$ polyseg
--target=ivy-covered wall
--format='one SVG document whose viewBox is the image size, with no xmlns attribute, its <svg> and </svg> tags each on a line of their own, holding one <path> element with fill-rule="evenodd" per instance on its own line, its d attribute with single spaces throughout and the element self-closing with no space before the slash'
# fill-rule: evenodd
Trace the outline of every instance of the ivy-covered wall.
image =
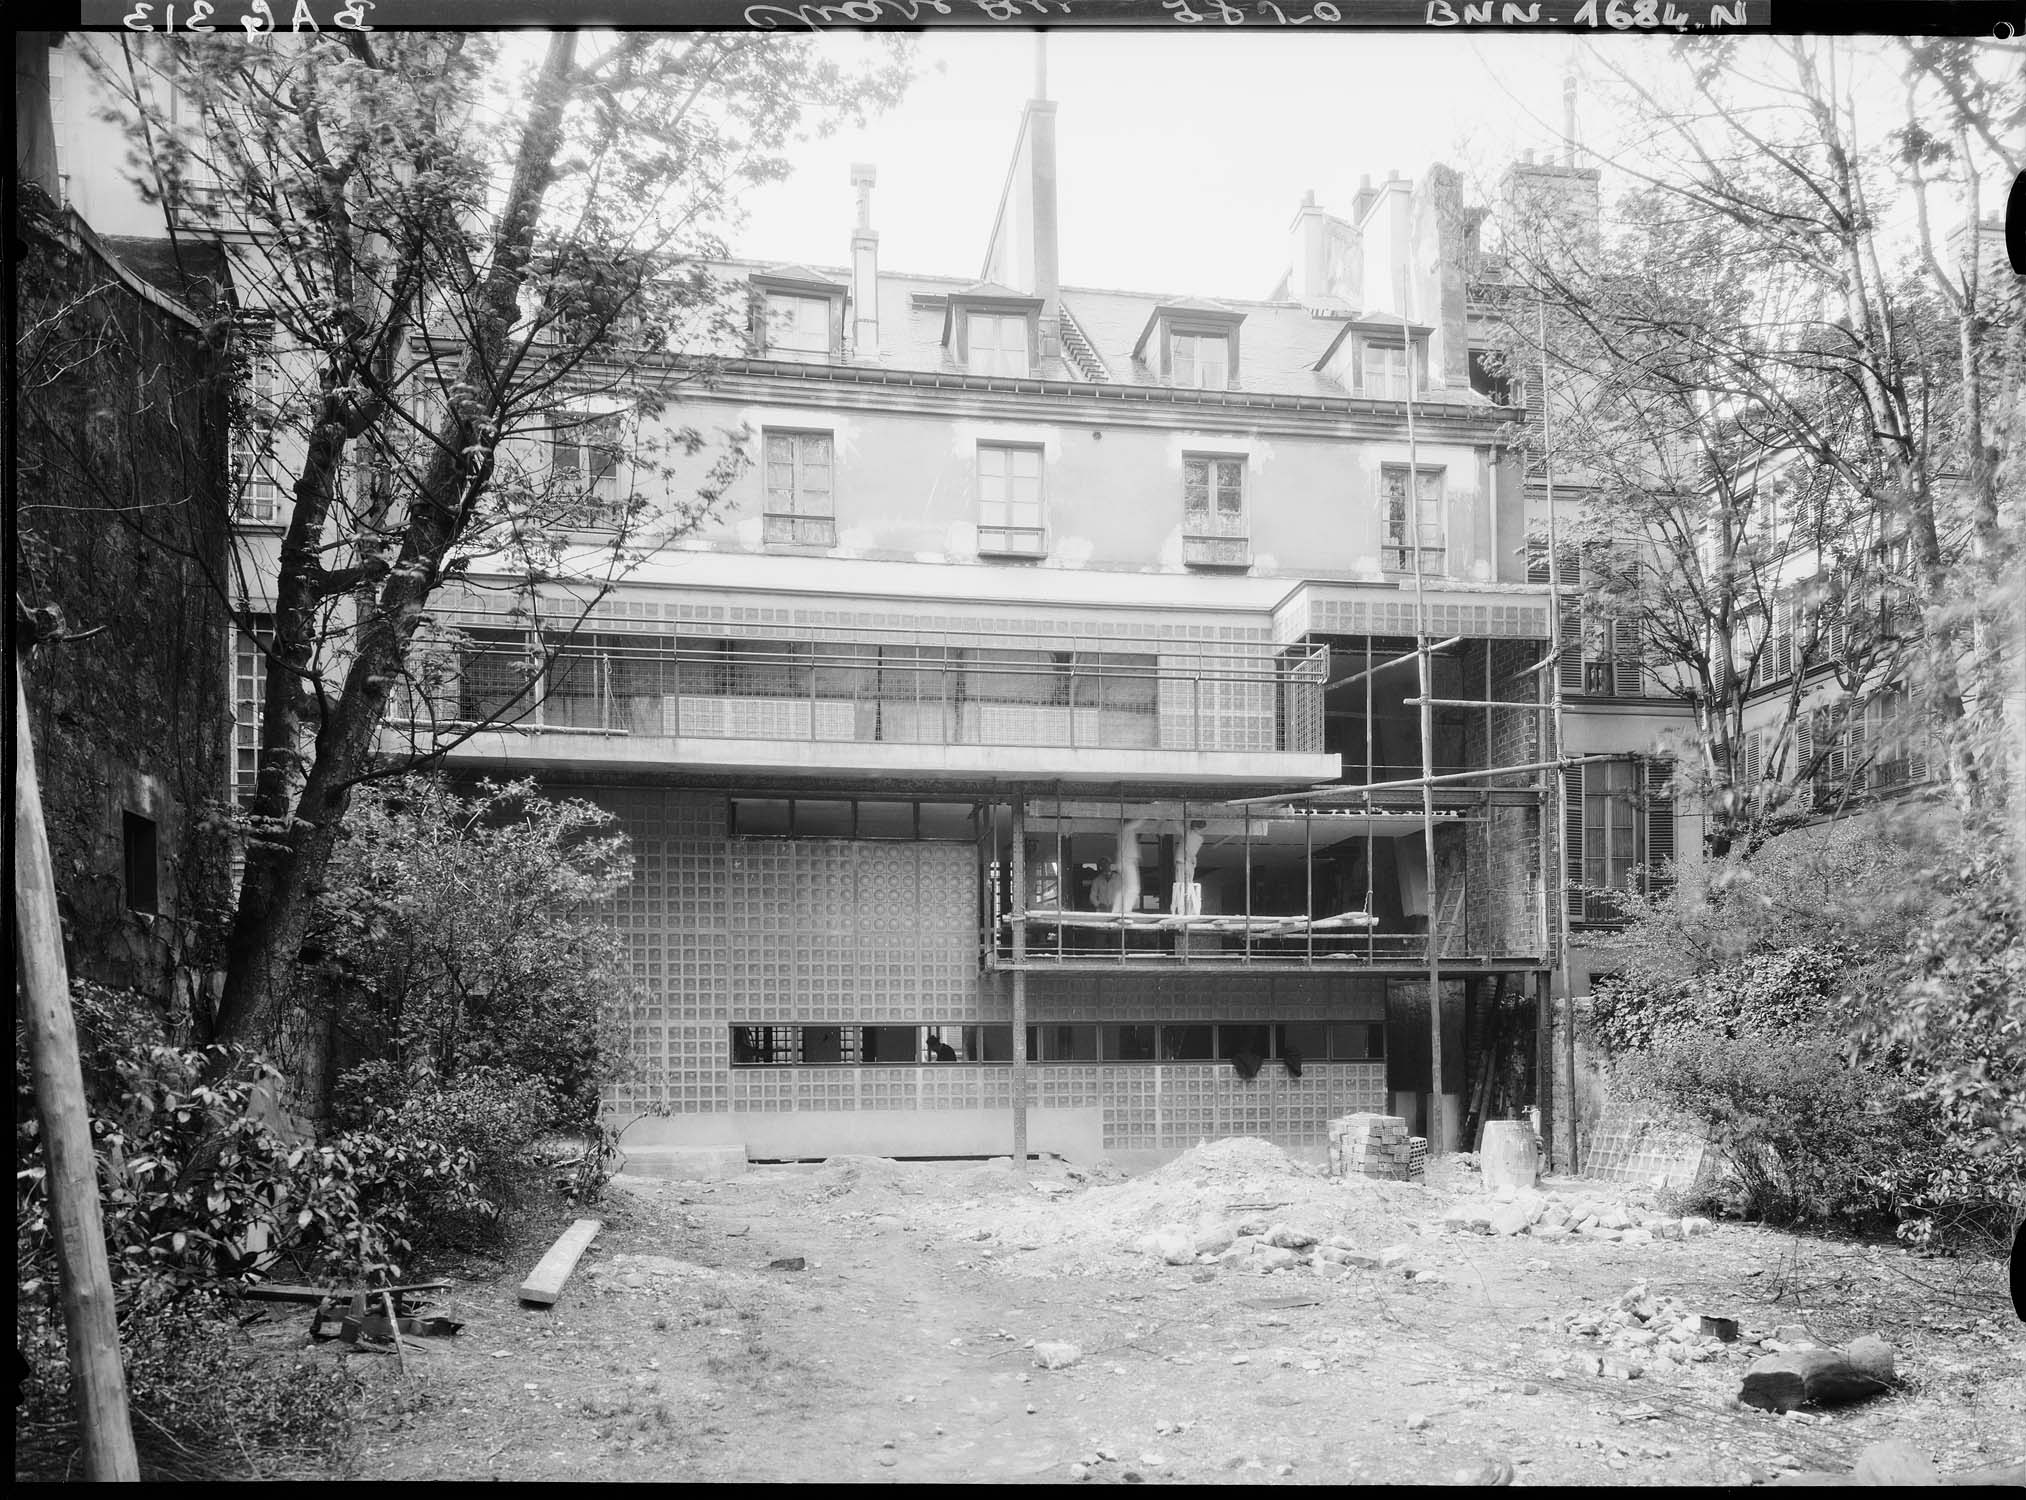
<svg viewBox="0 0 2026 1500">
<path fill-rule="evenodd" d="M 24 185 L 15 231 L 23 252 L 19 265 L 15 524 L 17 641 L 35 641 L 19 658 L 72 975 L 145 990 L 186 1016 L 203 995 L 213 960 L 205 930 L 226 900 L 227 853 L 204 810 L 227 795 L 231 730 L 230 621 L 220 590 L 229 570 L 229 368 L 215 306 L 193 314 L 120 265 L 81 225 Z M 130 888 L 133 858 L 146 859 L 146 827 L 154 824 L 153 900 Z"/>
</svg>

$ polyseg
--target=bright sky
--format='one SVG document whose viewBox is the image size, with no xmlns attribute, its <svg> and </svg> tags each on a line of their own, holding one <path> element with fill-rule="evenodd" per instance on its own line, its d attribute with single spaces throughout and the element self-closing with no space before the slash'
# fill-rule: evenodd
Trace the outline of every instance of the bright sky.
<svg viewBox="0 0 2026 1500">
<path fill-rule="evenodd" d="M 1361 173 L 1418 175 L 1437 159 L 1470 171 L 1468 157 L 1481 156 L 1485 172 L 1526 146 L 1547 150 L 1560 117 L 1567 38 L 1364 33 L 1236 36 L 1134 32 L 1057 33 L 1047 40 L 1048 95 L 1057 101 L 1062 277 L 1069 284 L 1245 297 L 1264 296 L 1286 265 L 1289 224 L 1307 188 L 1324 208 L 1346 213 Z M 861 160 L 878 168 L 873 217 L 884 269 L 974 277 L 981 269 L 1022 109 L 1035 88 L 1035 35 L 973 32 L 921 36 L 917 80 L 899 106 L 866 129 L 802 147 L 793 179 L 749 196 L 750 221 L 733 242 L 737 252 L 763 259 L 844 265 L 856 209 L 848 167 Z"/>
<path fill-rule="evenodd" d="M 1289 223 L 1308 188 L 1324 209 L 1347 214 L 1361 174 L 1419 176 L 1435 160 L 1462 170 L 1475 202 L 1490 203 L 1497 173 L 1524 149 L 1559 154 L 1564 73 L 1580 42 L 1569 35 L 1341 32 L 1233 35 L 1196 31 L 1050 33 L 1047 43 L 1048 95 L 1057 101 L 1062 279 L 1074 285 L 1231 297 L 1264 297 L 1287 265 Z M 748 196 L 749 222 L 732 237 L 735 252 L 759 259 L 845 265 L 855 212 L 849 165 L 864 160 L 878 168 L 873 217 L 885 270 L 972 277 L 979 274 L 1021 113 L 1035 82 L 1035 33 L 945 32 L 920 36 L 918 78 L 900 105 L 866 129 L 801 147 L 792 179 Z M 1637 120 L 1607 119 L 1600 86 L 1579 85 L 1578 138 L 1601 146 L 1638 130 Z M 1668 39 L 1627 36 L 1600 40 L 1611 61 L 1643 73 L 1668 71 Z M 1893 88 L 1867 114 L 1889 122 L 1899 101 Z M 1579 80 L 1602 72 L 1597 61 L 1577 58 Z M 841 49 L 862 45 L 849 35 L 825 39 Z"/>
</svg>

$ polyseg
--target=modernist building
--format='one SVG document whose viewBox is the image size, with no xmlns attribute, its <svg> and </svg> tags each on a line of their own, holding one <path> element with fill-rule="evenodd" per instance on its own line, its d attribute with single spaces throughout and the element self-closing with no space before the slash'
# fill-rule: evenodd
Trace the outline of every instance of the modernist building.
<svg viewBox="0 0 2026 1500">
<path fill-rule="evenodd" d="M 1023 1093 L 1028 1146 L 1078 1156 L 1176 1150 L 1214 1134 L 1256 1134 L 1319 1152 L 1329 1117 L 1384 1108 L 1455 1141 L 1483 1032 L 1465 1020 L 1508 996 L 1544 997 L 1563 928 L 1564 881 L 1619 884 L 1667 854 L 1674 816 L 1642 764 L 1672 710 L 1622 634 L 1582 622 L 1556 666 L 1554 593 L 1540 553 L 1546 478 L 1510 440 L 1518 415 L 1482 361 L 1478 226 L 1453 172 L 1365 185 L 1341 218 L 1305 201 L 1294 218 L 1287 273 L 1264 300 L 1066 287 L 1057 242 L 1055 104 L 1026 107 L 1003 200 L 976 276 L 900 275 L 880 268 L 868 170 L 837 268 L 752 263 L 723 267 L 751 306 L 750 339 L 681 404 L 688 425 L 749 432 L 749 467 L 714 518 L 633 570 L 578 629 L 546 633 L 547 601 L 475 586 L 437 599 L 442 650 L 387 732 L 389 748 L 436 743 L 461 775 L 532 775 L 611 809 L 634 844 L 637 878 L 617 907 L 648 995 L 633 1024 L 639 1073 L 613 1103 L 634 1147 L 741 1143 L 753 1157 L 1006 1152 Z M 582 544 L 597 546 L 599 501 L 628 490 L 625 401 L 585 391 L 535 464 L 583 488 Z M 285 514 L 286 455 L 238 455 L 239 515 L 248 538 L 271 537 Z M 260 653 L 239 635 L 240 776 L 250 773 Z M 1595 192 L 1594 173 L 1519 164 L 1507 195 Z M 1557 747 L 1546 704 L 1558 679 L 1575 707 Z M 1566 800 L 1554 762 L 1579 752 Z M 242 606 L 257 626 L 258 566 Z M 515 723 L 472 731 L 512 703 Z"/>
</svg>

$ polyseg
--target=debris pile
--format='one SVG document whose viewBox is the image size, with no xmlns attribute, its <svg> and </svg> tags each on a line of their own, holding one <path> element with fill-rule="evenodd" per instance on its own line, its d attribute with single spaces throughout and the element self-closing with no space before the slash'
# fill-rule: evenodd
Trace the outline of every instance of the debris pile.
<svg viewBox="0 0 2026 1500">
<path fill-rule="evenodd" d="M 1506 1189 L 1484 1198 L 1457 1202 L 1441 1216 L 1442 1227 L 1452 1232 L 1513 1236 L 1523 1234 L 1535 1239 L 1642 1244 L 1663 1240 L 1683 1240 L 1711 1232 L 1716 1227 L 1711 1219 L 1695 1216 L 1673 1216 L 1634 1202 L 1600 1200 L 1594 1197 L 1567 1195 L 1556 1190 Z"/>
<path fill-rule="evenodd" d="M 1034 1191 L 1013 1198 L 958 1205 L 945 1234 L 977 1255 L 1023 1274 L 1109 1271 L 1121 1252 L 1157 1266 L 1240 1266 L 1253 1271 L 1306 1268 L 1328 1277 L 1381 1257 L 1380 1248 L 1408 1235 L 1430 1204 L 1425 1190 L 1405 1183 L 1354 1177 L 1336 1180 L 1260 1138 L 1229 1138 L 1201 1144 L 1148 1174 L 1118 1183 L 1091 1182 L 1075 1191 Z"/>
<path fill-rule="evenodd" d="M 1759 1353 L 1760 1334 L 1742 1341 L 1734 1321 L 1693 1311 L 1674 1296 L 1654 1296 L 1642 1280 L 1608 1306 L 1594 1305 L 1551 1322 L 1551 1328 L 1602 1344 L 1603 1353 L 1580 1351 L 1575 1356 L 1578 1369 L 1586 1373 L 1633 1380 L 1660 1363 L 1683 1365 L 1710 1361 L 1728 1353 Z"/>
</svg>

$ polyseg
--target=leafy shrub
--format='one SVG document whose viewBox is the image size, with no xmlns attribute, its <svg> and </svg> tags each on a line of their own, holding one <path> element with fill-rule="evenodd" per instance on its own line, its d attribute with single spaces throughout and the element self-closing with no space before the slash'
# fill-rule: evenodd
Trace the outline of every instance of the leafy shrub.
<svg viewBox="0 0 2026 1500">
<path fill-rule="evenodd" d="M 1808 946 L 1752 955 L 1733 965 L 1671 982 L 1645 985 L 1630 979 L 1600 981 L 1591 1000 L 1591 1037 L 1608 1052 L 1621 1054 L 1646 1050 L 1661 1042 L 1707 1033 L 1733 1038 L 1752 1032 L 1777 1034 L 1820 1026 L 1837 1006 L 1851 961 L 1847 950 Z"/>
<path fill-rule="evenodd" d="M 165 1283 L 156 1282 L 151 1295 L 128 1302 L 119 1325 L 131 1417 L 142 1479 L 174 1481 L 321 1476 L 346 1446 L 361 1382 L 338 1361 L 260 1348 L 242 1334 L 214 1294 L 172 1294 Z M 78 1452 L 64 1326 L 53 1288 L 47 1286 L 17 1302 L 17 1347 L 27 1368 L 16 1416 L 16 1479 L 46 1480 L 81 1477 L 71 1471 Z"/>
<path fill-rule="evenodd" d="M 1903 1124 L 1889 1080 L 1847 1065 L 1834 1038 L 1821 1034 L 1783 1037 L 1765 1030 L 1741 1028 L 1735 1032 L 1674 1030 L 1617 1063 L 1621 1086 L 1700 1134 L 1718 1155 L 1734 1185 L 1744 1215 L 1777 1223 L 1832 1217 L 1863 1217 L 1886 1208 L 1879 1190 L 1880 1173 Z"/>
<path fill-rule="evenodd" d="M 266 1227 L 272 1250 L 359 1275 L 390 1268 L 399 1247 L 361 1211 L 360 1186 L 375 1175 L 334 1146 L 286 1142 L 252 1115 L 255 1091 L 272 1085 L 273 1071 L 255 1060 L 214 1081 L 204 1078 L 205 1054 L 155 1046 L 111 1059 L 119 1084 L 111 1096 L 94 1099 L 91 1117 L 108 1258 L 124 1305 L 157 1280 L 176 1288 L 206 1288 L 253 1271 L 255 1257 L 242 1248 L 257 1225 Z M 24 1294 L 53 1276 L 55 1244 L 48 1216 L 39 1122 L 30 1099 L 17 1099 L 17 1263 Z M 17 1092 L 27 1087 L 17 1067 Z"/>
<path fill-rule="evenodd" d="M 631 879 L 631 859 L 610 814 L 587 802 L 544 798 L 532 781 L 480 784 L 474 795 L 460 795 L 438 778 L 416 775 L 358 789 L 305 950 L 318 953 L 334 1013 L 372 1055 L 449 1080 L 476 1066 L 542 1079 L 572 1124 L 595 1120 L 601 1088 L 622 1073 L 628 1046 L 627 1014 L 637 987 L 625 942 L 611 920 L 610 901 Z"/>
<path fill-rule="evenodd" d="M 362 1206 L 384 1233 L 406 1249 L 433 1245 L 461 1235 L 482 1234 L 492 1230 L 538 1166 L 535 1143 L 558 1118 L 559 1104 L 543 1079 L 496 1068 L 472 1067 L 450 1082 L 425 1075 L 411 1081 L 385 1061 L 355 1067 L 340 1078 L 335 1103 L 343 1130 L 335 1142 L 340 1153 L 356 1163 L 369 1164 L 371 1179 L 362 1192 Z"/>
</svg>

